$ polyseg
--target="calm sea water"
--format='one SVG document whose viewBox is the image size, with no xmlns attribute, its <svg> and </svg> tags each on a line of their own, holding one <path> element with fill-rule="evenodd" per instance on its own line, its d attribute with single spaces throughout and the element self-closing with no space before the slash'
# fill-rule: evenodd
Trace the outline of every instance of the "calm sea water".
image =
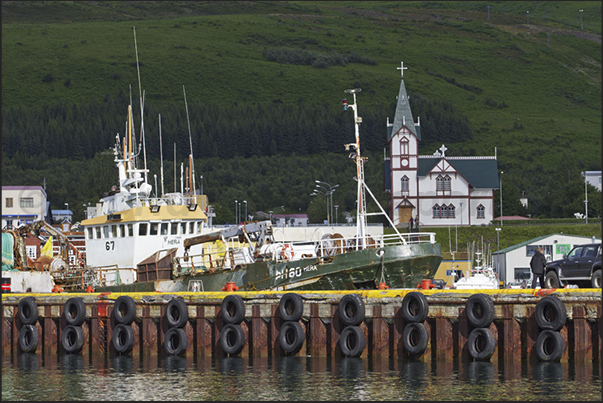
<svg viewBox="0 0 603 403">
<path fill-rule="evenodd" d="M 222 401 L 273 400 L 535 400 L 549 401 L 602 400 L 601 363 L 575 365 L 571 362 L 559 363 L 534 363 L 522 362 L 506 367 L 500 362 L 437 362 L 433 361 L 381 360 L 366 358 L 318 358 L 299 356 L 255 359 L 232 357 L 197 362 L 195 358 L 175 357 L 140 359 L 127 356 L 101 358 L 97 361 L 79 355 L 41 356 L 37 354 L 2 355 L 2 400 L 54 401 L 59 400 L 192 400 Z"/>
</svg>

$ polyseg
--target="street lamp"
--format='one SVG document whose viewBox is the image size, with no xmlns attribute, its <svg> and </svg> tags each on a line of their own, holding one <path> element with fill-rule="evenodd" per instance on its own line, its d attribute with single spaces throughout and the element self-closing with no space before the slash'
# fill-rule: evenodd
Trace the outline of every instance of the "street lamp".
<svg viewBox="0 0 603 403">
<path fill-rule="evenodd" d="M 238 202 L 239 201 L 235 200 L 235 225 L 239 222 L 238 219 L 237 210 L 238 212 Z"/>
<path fill-rule="evenodd" d="M 314 189 L 313 193 L 310 194 L 310 196 L 317 196 L 320 194 L 324 196 L 326 201 L 327 221 L 329 224 L 329 210 L 328 197 L 328 192 L 326 191 L 321 187 L 318 187 Z"/>
<path fill-rule="evenodd" d="M 582 17 L 583 9 L 581 9 L 579 10 L 580 14 L 581 26 L 581 30 L 583 30 L 583 21 Z"/>
<path fill-rule="evenodd" d="M 463 216 L 463 212 L 462 208 L 463 206 L 463 202 L 460 202 L 460 226 L 464 225 L 463 224 L 462 220 Z"/>
<path fill-rule="evenodd" d="M 340 206 L 336 205 L 335 204 L 335 208 L 336 212 L 335 214 L 336 222 L 336 226 L 338 223 L 338 212 L 337 214 L 338 208 Z"/>
<path fill-rule="evenodd" d="M 488 5 L 487 7 L 488 13 L 488 19 L 487 19 L 489 23 L 490 11 L 491 6 Z"/>
<path fill-rule="evenodd" d="M 527 11 L 527 23 L 529 26 L 529 11 Z"/>
<path fill-rule="evenodd" d="M 502 221 L 503 214 L 502 199 L 502 176 L 504 172 L 505 171 L 501 171 L 500 178 L 499 190 L 500 196 L 500 224 L 501 228 L 503 226 Z"/>
<path fill-rule="evenodd" d="M 87 205 L 85 204 L 83 204 L 84 210 L 84 219 L 87 219 Z"/>
<path fill-rule="evenodd" d="M 332 186 L 328 183 L 317 180 L 315 180 L 317 188 L 320 187 L 326 190 L 327 191 L 326 195 L 327 199 L 327 219 L 329 224 L 332 222 L 329 218 L 329 202 L 328 198 L 330 195 L 330 215 L 332 220 L 333 212 L 333 204 L 332 197 L 333 193 L 335 190 L 339 185 L 339 184 Z M 325 185 L 329 188 L 326 188 L 320 185 Z"/>
<path fill-rule="evenodd" d="M 583 172 L 583 173 L 585 180 L 585 202 L 584 200 L 585 206 L 585 223 L 588 224 L 588 206 L 587 187 L 587 178 L 586 171 Z"/>
<path fill-rule="evenodd" d="M 201 198 L 202 208 L 204 212 L 206 208 L 203 196 L 203 175 L 200 175 L 201 189 Z"/>
<path fill-rule="evenodd" d="M 497 256 L 497 264 L 496 266 L 499 280 L 501 278 L 500 273 L 500 253 L 498 253 Z M 497 251 L 500 251 L 499 240 L 499 236 L 501 229 L 502 228 L 495 228 L 495 229 L 497 233 Z"/>
<path fill-rule="evenodd" d="M 244 222 L 248 221 L 247 220 L 247 202 L 245 199 L 243 202 L 245 205 L 245 218 Z"/>
</svg>

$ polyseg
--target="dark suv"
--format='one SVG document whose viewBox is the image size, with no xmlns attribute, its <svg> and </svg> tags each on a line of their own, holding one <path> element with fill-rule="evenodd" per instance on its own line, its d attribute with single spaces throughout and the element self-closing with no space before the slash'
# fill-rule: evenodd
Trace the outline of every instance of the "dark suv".
<svg viewBox="0 0 603 403">
<path fill-rule="evenodd" d="M 563 254 L 563 259 L 557 260 L 547 263 L 545 270 L 545 284 L 547 288 L 559 288 L 571 283 L 576 284 L 585 282 L 589 282 L 593 288 L 601 288 L 602 280 L 601 257 L 601 243 L 591 243 L 575 246 L 567 255 Z"/>
</svg>

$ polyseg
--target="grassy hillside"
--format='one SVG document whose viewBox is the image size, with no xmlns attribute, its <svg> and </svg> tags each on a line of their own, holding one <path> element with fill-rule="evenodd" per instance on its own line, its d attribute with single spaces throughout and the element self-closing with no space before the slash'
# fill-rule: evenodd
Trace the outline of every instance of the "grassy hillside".
<svg viewBox="0 0 603 403">
<path fill-rule="evenodd" d="M 446 144 L 449 155 L 498 155 L 499 170 L 505 170 L 505 181 L 529 192 L 564 161 L 575 161 L 579 170 L 601 170 L 601 2 L 338 2 L 9 2 L 2 2 L 2 110 L 19 105 L 35 107 L 56 103 L 87 104 L 131 90 L 136 104 L 139 92 L 133 31 L 135 26 L 142 85 L 148 106 L 176 105 L 184 110 L 183 85 L 190 105 L 196 102 L 230 105 L 281 103 L 295 107 L 301 99 L 338 108 L 346 88 L 363 88 L 358 100 L 360 116 L 364 108 L 383 108 L 392 119 L 400 80 L 400 61 L 405 63 L 404 79 L 409 92 L 433 101 L 442 100 L 452 104 L 468 118 L 475 136 L 464 143 Z M 268 60 L 264 51 L 284 48 L 323 55 L 348 55 L 353 52 L 372 63 L 350 63 L 320 68 L 309 65 L 286 64 Z M 106 127 L 97 136 L 111 139 L 121 128 Z M 421 153 L 431 153 L 442 144 L 421 144 Z M 582 31 L 578 9 L 584 9 Z M 148 135 L 158 135 L 151 128 Z M 487 6 L 491 5 L 489 22 Z"/>
</svg>

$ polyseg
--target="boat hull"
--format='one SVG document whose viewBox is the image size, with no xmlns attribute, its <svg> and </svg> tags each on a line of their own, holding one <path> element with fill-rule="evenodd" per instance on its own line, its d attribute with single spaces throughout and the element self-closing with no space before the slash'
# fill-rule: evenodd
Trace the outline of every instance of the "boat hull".
<svg viewBox="0 0 603 403">
<path fill-rule="evenodd" d="M 419 243 L 381 247 L 347 252 L 328 257 L 316 257 L 290 261 L 277 261 L 273 260 L 257 262 L 235 269 L 212 272 L 208 271 L 182 276 L 172 280 L 161 280 L 118 285 L 96 288 L 100 292 L 146 292 L 151 291 L 176 292 L 189 290 L 189 282 L 193 280 L 199 281 L 201 291 L 222 291 L 227 283 L 233 283 L 240 290 L 248 291 L 275 290 L 338 290 L 375 289 L 382 281 L 390 288 L 415 288 L 424 278 L 432 278 L 442 259 L 441 248 L 438 243 Z"/>
</svg>

